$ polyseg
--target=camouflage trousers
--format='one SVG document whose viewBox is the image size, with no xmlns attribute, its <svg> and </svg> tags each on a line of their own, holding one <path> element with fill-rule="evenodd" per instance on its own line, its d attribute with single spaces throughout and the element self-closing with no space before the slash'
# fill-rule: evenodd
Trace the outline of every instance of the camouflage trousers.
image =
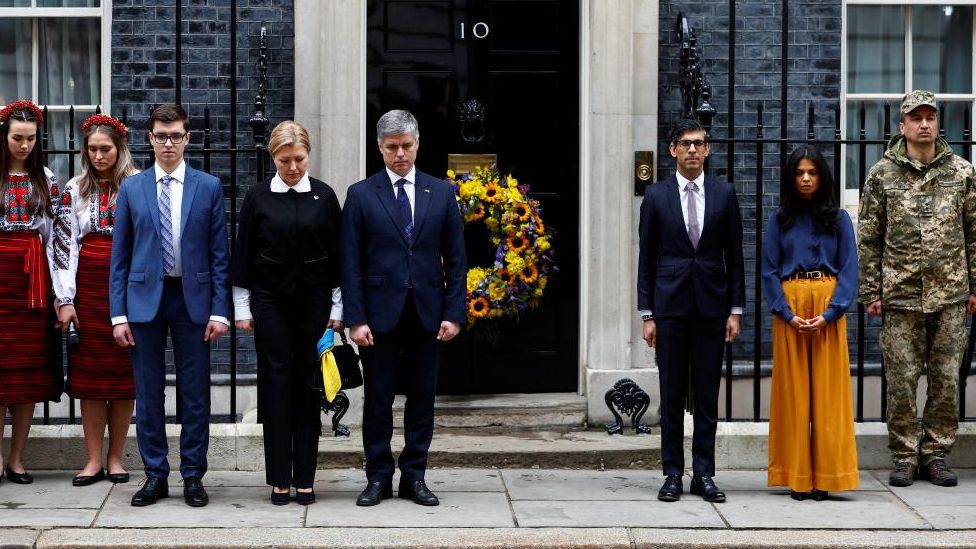
<svg viewBox="0 0 976 549">
<path fill-rule="evenodd" d="M 889 447 L 894 462 L 909 462 L 916 465 L 925 465 L 935 459 L 944 459 L 954 445 L 958 424 L 958 393 L 959 371 L 966 340 L 965 304 L 960 302 L 935 313 L 895 310 L 885 310 L 880 336 L 880 344 L 888 387 L 887 400 L 887 425 L 889 433 Z M 917 414 L 916 396 L 920 374 L 927 365 L 927 393 L 921 422 Z"/>
</svg>

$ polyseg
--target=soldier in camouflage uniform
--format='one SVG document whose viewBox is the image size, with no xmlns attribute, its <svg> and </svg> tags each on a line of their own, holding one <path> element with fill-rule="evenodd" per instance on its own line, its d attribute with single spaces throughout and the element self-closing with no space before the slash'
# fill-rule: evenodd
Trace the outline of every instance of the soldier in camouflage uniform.
<svg viewBox="0 0 976 549">
<path fill-rule="evenodd" d="M 939 486 L 956 486 L 957 478 L 944 462 L 956 438 L 959 370 L 966 338 L 965 325 L 966 313 L 976 312 L 976 187 L 976 169 L 953 152 L 947 142 L 939 136 L 935 94 L 919 90 L 906 95 L 901 105 L 900 133 L 891 139 L 883 158 L 869 171 L 861 200 L 858 225 L 859 279 L 859 300 L 866 305 L 868 314 L 883 316 L 880 343 L 888 385 L 887 422 L 894 467 L 888 480 L 892 486 L 909 486 L 915 478 L 926 478 Z M 921 423 L 916 412 L 916 390 L 923 367 L 927 367 L 927 396 Z"/>
</svg>

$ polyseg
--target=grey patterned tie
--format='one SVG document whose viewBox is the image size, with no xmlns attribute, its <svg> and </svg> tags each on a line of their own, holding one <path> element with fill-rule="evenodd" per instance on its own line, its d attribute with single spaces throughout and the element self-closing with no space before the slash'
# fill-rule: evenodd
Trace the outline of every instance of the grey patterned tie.
<svg viewBox="0 0 976 549">
<path fill-rule="evenodd" d="M 699 226 L 697 207 L 697 195 L 698 187 L 694 181 L 689 181 L 686 187 L 687 202 L 688 222 L 687 232 L 693 247 L 697 250 L 701 230 Z"/>
<path fill-rule="evenodd" d="M 160 226 L 162 249 L 163 269 L 165 275 L 169 273 L 175 268 L 175 257 L 173 233 L 172 229 L 171 204 L 171 195 L 170 184 L 172 179 L 169 175 L 165 175 L 160 179 L 161 189 L 158 202 L 159 206 Z"/>
</svg>

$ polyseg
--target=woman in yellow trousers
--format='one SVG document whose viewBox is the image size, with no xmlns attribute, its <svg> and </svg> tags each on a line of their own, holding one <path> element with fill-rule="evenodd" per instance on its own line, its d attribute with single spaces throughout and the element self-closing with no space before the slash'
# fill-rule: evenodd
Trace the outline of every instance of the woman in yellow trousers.
<svg viewBox="0 0 976 549">
<path fill-rule="evenodd" d="M 855 236 L 849 214 L 838 207 L 830 170 L 820 152 L 811 145 L 802 145 L 792 153 L 783 171 L 779 209 L 771 215 L 768 222 L 761 267 L 766 302 L 773 315 L 773 372 L 770 411 L 768 486 L 789 486 L 793 500 L 825 500 L 829 491 L 856 490 L 859 479 L 854 431 L 845 312 L 857 295 L 857 265 Z"/>
</svg>

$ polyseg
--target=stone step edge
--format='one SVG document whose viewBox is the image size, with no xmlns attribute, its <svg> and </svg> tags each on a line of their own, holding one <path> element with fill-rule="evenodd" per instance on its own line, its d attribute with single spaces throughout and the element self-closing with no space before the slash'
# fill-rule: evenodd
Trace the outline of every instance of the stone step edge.
<svg viewBox="0 0 976 549">
<path fill-rule="evenodd" d="M 27 530 L 6 531 L 1 537 L 5 547 L 39 549 L 78 549 L 110 547 L 114 549 L 196 548 L 219 549 L 235 547 L 264 548 L 278 547 L 343 549 L 416 547 L 433 549 L 464 548 L 492 549 L 505 547 L 594 549 L 669 548 L 692 549 L 772 547 L 795 549 L 876 549 L 940 548 L 967 549 L 976 548 L 976 530 L 934 531 L 928 530 L 766 530 L 605 528 L 227 528 L 89 529 L 60 528 L 41 531 Z"/>
</svg>

